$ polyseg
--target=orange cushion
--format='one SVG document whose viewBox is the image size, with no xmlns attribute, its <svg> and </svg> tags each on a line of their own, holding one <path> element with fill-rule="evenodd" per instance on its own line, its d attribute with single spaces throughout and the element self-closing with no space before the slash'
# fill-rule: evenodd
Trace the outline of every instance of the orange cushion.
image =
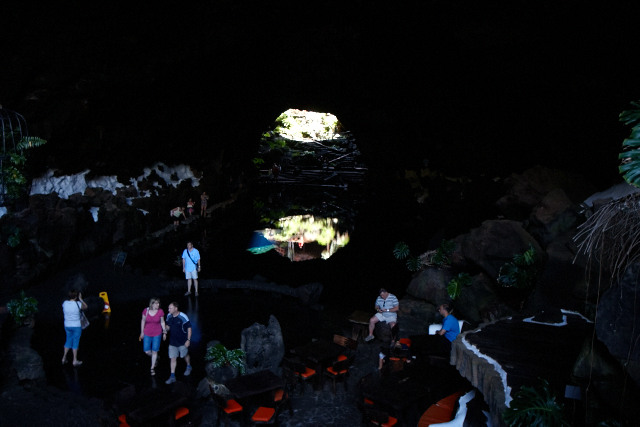
<svg viewBox="0 0 640 427">
<path fill-rule="evenodd" d="M 273 408 L 263 407 L 259 407 L 256 411 L 252 417 L 253 422 L 254 421 L 261 422 L 268 422 L 272 418 L 275 413 L 275 409 Z"/>
<path fill-rule="evenodd" d="M 243 407 L 235 400 L 233 399 L 229 399 L 231 400 L 227 400 L 225 409 L 223 410 L 228 414 L 229 414 L 242 411 Z"/>
<path fill-rule="evenodd" d="M 347 356 L 345 355 L 339 355 L 337 359 L 337 361 L 342 361 L 347 360 Z"/>
<path fill-rule="evenodd" d="M 274 393 L 274 401 L 277 402 L 281 401 L 283 399 L 284 395 L 284 390 L 282 389 L 277 389 Z"/>
<path fill-rule="evenodd" d="M 175 420 L 177 420 L 189 414 L 189 409 L 185 407 L 181 407 L 177 409 L 175 413 Z"/>
<path fill-rule="evenodd" d="M 304 373 L 300 373 L 298 374 L 304 378 L 308 378 L 314 375 L 315 375 L 316 371 L 310 368 L 306 367 L 306 369 Z"/>
<path fill-rule="evenodd" d="M 389 418 L 387 422 L 382 424 L 382 427 L 391 427 L 395 425 L 398 421 L 396 418 L 389 416 Z"/>
<path fill-rule="evenodd" d="M 369 405 L 373 406 L 374 404 L 375 403 L 371 400 L 367 398 L 364 398 L 364 403 L 365 405 Z"/>
<path fill-rule="evenodd" d="M 327 370 L 329 373 L 336 376 L 341 374 L 345 374 L 348 370 L 346 369 L 339 371 L 335 371 L 333 367 L 328 367 Z"/>
</svg>

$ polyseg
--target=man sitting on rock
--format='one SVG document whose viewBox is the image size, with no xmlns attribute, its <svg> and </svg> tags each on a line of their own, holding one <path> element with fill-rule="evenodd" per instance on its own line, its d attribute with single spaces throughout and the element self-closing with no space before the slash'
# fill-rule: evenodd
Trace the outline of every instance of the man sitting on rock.
<svg viewBox="0 0 640 427">
<path fill-rule="evenodd" d="M 379 295 L 376 300 L 375 304 L 375 308 L 377 312 L 369 321 L 369 334 L 365 339 L 366 343 L 374 339 L 373 333 L 375 328 L 376 323 L 380 322 L 380 321 L 388 323 L 391 328 L 393 328 L 397 321 L 397 313 L 399 309 L 399 302 L 396 296 L 390 293 L 386 289 L 382 288 L 379 291 Z"/>
</svg>

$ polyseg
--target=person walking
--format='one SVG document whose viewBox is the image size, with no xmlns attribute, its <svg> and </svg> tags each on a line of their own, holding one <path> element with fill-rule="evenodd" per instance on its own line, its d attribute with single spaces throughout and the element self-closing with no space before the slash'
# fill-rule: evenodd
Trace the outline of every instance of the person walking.
<svg viewBox="0 0 640 427">
<path fill-rule="evenodd" d="M 151 365 L 150 374 L 154 377 L 159 358 L 158 353 L 162 339 L 166 339 L 166 326 L 164 316 L 164 312 L 160 307 L 160 301 L 157 297 L 150 298 L 149 306 L 143 310 L 140 328 L 140 335 L 139 339 L 143 341 L 143 350 L 147 355 L 151 357 Z"/>
<path fill-rule="evenodd" d="M 193 216 L 195 203 L 190 197 L 187 203 L 187 212 L 189 216 L 189 217 Z"/>
<path fill-rule="evenodd" d="M 166 328 L 169 333 L 169 348 L 168 352 L 170 360 L 171 375 L 165 383 L 171 384 L 176 382 L 175 372 L 177 364 L 177 360 L 178 356 L 184 359 L 187 365 L 183 376 L 189 376 L 192 370 L 190 359 L 188 352 L 191 342 L 192 329 L 191 324 L 187 315 L 179 311 L 179 307 L 177 302 L 172 302 L 168 308 L 168 313 L 166 321 Z"/>
<path fill-rule="evenodd" d="M 183 295 L 187 296 L 191 294 L 192 281 L 194 285 L 195 296 L 198 296 L 198 274 L 201 270 L 200 255 L 199 251 L 195 248 L 193 246 L 192 242 L 187 242 L 187 248 L 183 251 L 182 258 L 182 262 L 183 272 L 185 273 L 185 277 L 187 281 L 188 291 Z"/>
<path fill-rule="evenodd" d="M 81 320 L 82 311 L 88 308 L 87 304 L 83 301 L 81 292 L 75 289 L 68 291 L 68 299 L 63 302 L 62 306 L 64 318 L 64 325 L 66 336 L 62 361 L 63 365 L 69 362 L 67 358 L 69 350 L 72 350 L 73 360 L 73 367 L 81 366 L 83 362 L 78 360 L 77 355 L 80 338 L 82 333 Z"/>
<path fill-rule="evenodd" d="M 186 220 L 186 218 L 183 207 L 177 207 L 170 210 L 170 216 L 173 223 L 174 229 L 175 232 L 178 228 L 180 223 L 180 217 L 181 217 Z"/>
<path fill-rule="evenodd" d="M 208 202 L 209 197 L 206 192 L 203 192 L 200 197 L 200 215 L 205 218 Z"/>
</svg>

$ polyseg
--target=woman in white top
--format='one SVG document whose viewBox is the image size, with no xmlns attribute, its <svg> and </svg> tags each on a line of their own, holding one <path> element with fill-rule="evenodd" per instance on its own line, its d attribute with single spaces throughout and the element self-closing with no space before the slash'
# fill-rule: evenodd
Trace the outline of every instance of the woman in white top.
<svg viewBox="0 0 640 427">
<path fill-rule="evenodd" d="M 73 366 L 78 367 L 83 363 L 77 359 L 77 352 L 82 331 L 81 324 L 81 310 L 87 310 L 87 304 L 83 301 L 81 292 L 74 289 L 69 291 L 68 296 L 69 298 L 63 302 L 62 306 L 64 317 L 64 326 L 66 334 L 66 341 L 64 345 L 64 351 L 62 361 L 63 366 L 68 362 L 67 357 L 69 350 L 72 350 L 73 358 Z"/>
</svg>

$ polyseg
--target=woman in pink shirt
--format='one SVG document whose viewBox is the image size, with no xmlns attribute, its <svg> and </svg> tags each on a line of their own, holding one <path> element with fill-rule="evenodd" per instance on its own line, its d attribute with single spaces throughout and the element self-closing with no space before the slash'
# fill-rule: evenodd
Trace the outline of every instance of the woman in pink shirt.
<svg viewBox="0 0 640 427">
<path fill-rule="evenodd" d="M 143 349 L 145 353 L 151 357 L 151 368 L 150 372 L 152 376 L 155 375 L 155 368 L 158 362 L 158 352 L 160 348 L 161 339 L 166 339 L 166 328 L 163 311 L 160 307 L 160 300 L 154 297 L 150 299 L 149 307 L 144 309 L 142 313 L 140 338 L 143 342 Z"/>
</svg>

